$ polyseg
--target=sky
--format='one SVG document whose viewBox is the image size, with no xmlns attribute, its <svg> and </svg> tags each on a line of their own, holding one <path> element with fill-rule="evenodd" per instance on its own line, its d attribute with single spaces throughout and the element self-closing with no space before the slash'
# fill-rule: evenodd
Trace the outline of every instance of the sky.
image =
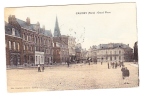
<svg viewBox="0 0 145 100">
<path fill-rule="evenodd" d="M 69 35 L 75 37 L 77 43 L 81 43 L 83 48 L 89 49 L 91 45 L 95 45 L 111 43 L 120 43 L 129 44 L 129 45 L 132 49 L 134 44 L 137 40 L 137 35 L 136 14 L 136 4 L 134 3 L 117 3 L 115 4 L 100 4 L 80 5 L 75 5 L 55 6 L 49 6 L 33 7 L 29 7 L 5 8 L 5 21 L 7 21 L 9 15 L 15 15 L 16 18 L 26 21 L 26 18 L 29 17 L 31 22 L 31 24 L 35 24 L 39 21 L 41 28 L 44 24 L 46 30 L 51 30 L 52 34 L 54 31 L 56 16 L 57 16 L 60 29 L 61 33 L 61 35 Z"/>
</svg>

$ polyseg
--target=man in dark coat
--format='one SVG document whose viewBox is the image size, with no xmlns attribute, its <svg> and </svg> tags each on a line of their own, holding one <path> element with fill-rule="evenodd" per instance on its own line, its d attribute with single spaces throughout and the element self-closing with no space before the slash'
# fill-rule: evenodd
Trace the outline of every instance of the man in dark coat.
<svg viewBox="0 0 145 100">
<path fill-rule="evenodd" d="M 115 68 L 117 68 L 117 61 L 115 64 Z"/>
<path fill-rule="evenodd" d="M 128 83 L 128 79 L 130 75 L 130 73 L 129 71 L 126 66 L 124 70 L 122 67 L 123 71 L 124 83 L 125 84 L 130 84 Z"/>
<path fill-rule="evenodd" d="M 121 69 L 122 73 L 122 79 L 124 79 L 124 72 L 125 68 L 124 65 Z"/>
<path fill-rule="evenodd" d="M 114 69 L 114 61 L 112 64 L 112 68 Z"/>
<path fill-rule="evenodd" d="M 109 68 L 109 60 L 108 62 L 108 70 Z"/>
<path fill-rule="evenodd" d="M 69 67 L 69 63 L 70 63 L 68 59 L 67 62 L 68 67 Z"/>
</svg>

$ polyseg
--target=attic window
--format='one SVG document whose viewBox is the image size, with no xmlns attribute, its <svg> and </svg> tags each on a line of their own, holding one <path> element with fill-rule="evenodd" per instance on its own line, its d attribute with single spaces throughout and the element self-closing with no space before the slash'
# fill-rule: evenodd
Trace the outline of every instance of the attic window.
<svg viewBox="0 0 145 100">
<path fill-rule="evenodd" d="M 15 35 L 15 30 L 16 29 L 12 28 L 12 35 Z"/>
<path fill-rule="evenodd" d="M 10 28 L 7 28 L 7 31 L 10 31 Z"/>
</svg>

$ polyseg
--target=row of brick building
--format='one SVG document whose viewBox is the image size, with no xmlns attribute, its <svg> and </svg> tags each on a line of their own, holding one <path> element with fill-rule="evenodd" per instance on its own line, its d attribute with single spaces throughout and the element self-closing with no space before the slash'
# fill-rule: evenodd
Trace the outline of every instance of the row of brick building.
<svg viewBox="0 0 145 100">
<path fill-rule="evenodd" d="M 27 18 L 26 21 L 21 20 L 15 17 L 15 15 L 10 15 L 8 18 L 8 22 L 9 23 L 5 22 L 5 34 L 6 54 L 6 65 L 9 66 L 18 66 L 23 65 L 28 66 L 32 66 L 40 64 L 43 64 L 48 65 L 54 63 L 64 63 L 69 59 L 73 61 L 75 56 L 75 38 L 73 37 L 68 36 L 64 35 L 61 35 L 58 23 L 57 16 L 56 19 L 54 30 L 54 36 L 52 36 L 51 30 L 46 30 L 44 25 L 41 29 L 40 24 L 38 21 L 36 24 L 31 24 L 30 19 L 31 18 Z"/>
<path fill-rule="evenodd" d="M 5 22 L 5 34 L 6 52 L 6 65 L 10 66 L 24 65 L 30 65 L 30 66 L 38 64 L 51 64 L 52 62 L 53 57 L 52 52 L 53 47 L 52 44 L 52 34 L 50 30 L 45 30 L 45 26 L 44 25 L 42 29 L 40 26 L 40 23 L 38 22 L 35 24 L 31 24 L 30 22 L 30 18 L 27 18 L 26 21 L 20 20 L 13 15 L 8 17 L 8 22 L 9 23 Z"/>
<path fill-rule="evenodd" d="M 31 18 L 27 18 L 26 21 L 20 20 L 13 15 L 8 17 L 8 22 L 9 23 L 5 22 L 5 34 L 6 54 L 6 65 L 9 66 L 34 66 L 39 64 L 43 64 L 48 65 L 55 63 L 65 63 L 69 60 L 71 62 L 80 62 L 86 60 L 91 57 L 92 61 L 132 61 L 133 59 L 133 49 L 129 47 L 129 45 L 118 43 L 101 44 L 97 46 L 96 45 L 92 46 L 89 50 L 83 49 L 82 48 L 80 43 L 76 44 L 75 39 L 74 37 L 63 35 L 61 35 L 60 31 L 57 16 L 56 19 L 54 30 L 54 35 L 52 35 L 51 30 L 46 30 L 44 25 L 41 29 L 39 21 L 35 24 L 31 24 L 30 19 Z M 137 47 L 136 45 L 133 47 Z M 137 52 L 136 48 L 135 51 Z"/>
</svg>

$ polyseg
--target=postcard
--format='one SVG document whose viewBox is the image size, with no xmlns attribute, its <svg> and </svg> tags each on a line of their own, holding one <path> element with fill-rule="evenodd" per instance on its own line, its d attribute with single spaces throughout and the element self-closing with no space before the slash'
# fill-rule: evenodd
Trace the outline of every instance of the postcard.
<svg viewBox="0 0 145 100">
<path fill-rule="evenodd" d="M 82 90 L 99 89 L 122 88 L 130 88 L 139 86 L 139 77 L 138 54 L 137 22 L 136 7 L 136 3 L 99 3 L 101 4 L 63 5 L 55 5 L 28 7 L 6 7 L 4 12 L 5 20 L 5 39 L 6 61 L 7 85 L 7 92 L 30 92 L 49 91 L 72 90 Z"/>
</svg>

